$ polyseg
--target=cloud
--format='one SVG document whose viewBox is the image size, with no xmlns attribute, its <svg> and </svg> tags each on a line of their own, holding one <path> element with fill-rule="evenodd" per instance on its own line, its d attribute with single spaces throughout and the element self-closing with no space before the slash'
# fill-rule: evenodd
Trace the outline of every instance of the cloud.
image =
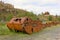
<svg viewBox="0 0 60 40">
<path fill-rule="evenodd" d="M 3 1 L 14 5 L 16 9 L 17 8 L 24 9 L 25 10 L 32 11 L 36 14 L 38 14 L 42 12 L 49 11 L 51 14 L 56 15 L 56 14 L 60 15 L 59 12 L 60 14 L 60 0 L 12 0 L 14 1 L 10 0 L 5 1 L 7 0 L 3 0 Z"/>
</svg>

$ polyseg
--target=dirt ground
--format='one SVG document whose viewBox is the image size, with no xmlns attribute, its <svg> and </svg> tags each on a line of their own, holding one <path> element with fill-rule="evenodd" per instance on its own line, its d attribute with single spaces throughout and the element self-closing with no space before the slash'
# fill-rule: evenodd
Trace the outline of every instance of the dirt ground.
<svg viewBox="0 0 60 40">
<path fill-rule="evenodd" d="M 0 40 L 60 40 L 60 26 L 56 26 L 56 27 L 51 28 L 53 27 L 49 28 L 48 27 L 46 31 L 45 29 L 37 33 L 33 33 L 32 35 L 28 35 L 24 37 L 19 35 L 20 34 L 8 35 L 0 35 Z"/>
</svg>

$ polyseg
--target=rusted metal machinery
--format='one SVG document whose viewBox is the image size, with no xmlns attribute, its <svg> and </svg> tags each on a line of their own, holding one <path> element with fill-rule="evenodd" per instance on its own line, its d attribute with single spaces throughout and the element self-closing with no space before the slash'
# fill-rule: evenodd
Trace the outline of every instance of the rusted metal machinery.
<svg viewBox="0 0 60 40">
<path fill-rule="evenodd" d="M 60 23 L 58 22 L 49 22 L 44 24 L 39 20 L 32 20 L 31 18 L 25 17 L 21 17 L 23 18 L 12 18 L 7 24 L 7 26 L 12 32 L 13 30 L 17 32 L 18 31 L 25 32 L 29 34 L 32 34 L 33 32 L 37 32 L 41 30 L 42 29 L 46 28 L 47 27 L 51 27 L 52 25 L 56 25 Z"/>
<path fill-rule="evenodd" d="M 36 21 L 29 19 L 31 18 L 26 17 L 22 17 L 24 18 L 13 18 L 10 20 L 11 21 L 7 23 L 7 27 L 11 30 L 18 31 L 26 32 L 26 33 L 30 34 L 34 32 L 37 32 L 43 28 L 42 23 L 42 22 L 38 20 L 34 20 Z"/>
</svg>

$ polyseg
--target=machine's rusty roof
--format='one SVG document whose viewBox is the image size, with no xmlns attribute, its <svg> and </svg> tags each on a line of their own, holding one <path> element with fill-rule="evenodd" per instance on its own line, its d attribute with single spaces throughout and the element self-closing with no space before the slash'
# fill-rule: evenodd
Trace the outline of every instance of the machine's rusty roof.
<svg viewBox="0 0 60 40">
<path fill-rule="evenodd" d="M 15 17 L 11 19 L 10 22 L 16 22 L 14 20 L 18 19 L 21 23 L 22 25 L 27 19 L 31 20 L 31 19 L 27 17 L 24 17 L 18 18 Z M 20 19 L 22 20 L 19 20 Z"/>
</svg>

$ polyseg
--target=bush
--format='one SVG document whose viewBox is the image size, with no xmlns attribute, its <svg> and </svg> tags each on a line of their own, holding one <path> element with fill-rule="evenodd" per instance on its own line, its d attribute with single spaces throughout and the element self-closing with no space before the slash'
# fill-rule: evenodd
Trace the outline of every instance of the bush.
<svg viewBox="0 0 60 40">
<path fill-rule="evenodd" d="M 52 21 L 52 18 L 54 17 L 50 16 L 48 18 L 49 21 Z"/>
</svg>

